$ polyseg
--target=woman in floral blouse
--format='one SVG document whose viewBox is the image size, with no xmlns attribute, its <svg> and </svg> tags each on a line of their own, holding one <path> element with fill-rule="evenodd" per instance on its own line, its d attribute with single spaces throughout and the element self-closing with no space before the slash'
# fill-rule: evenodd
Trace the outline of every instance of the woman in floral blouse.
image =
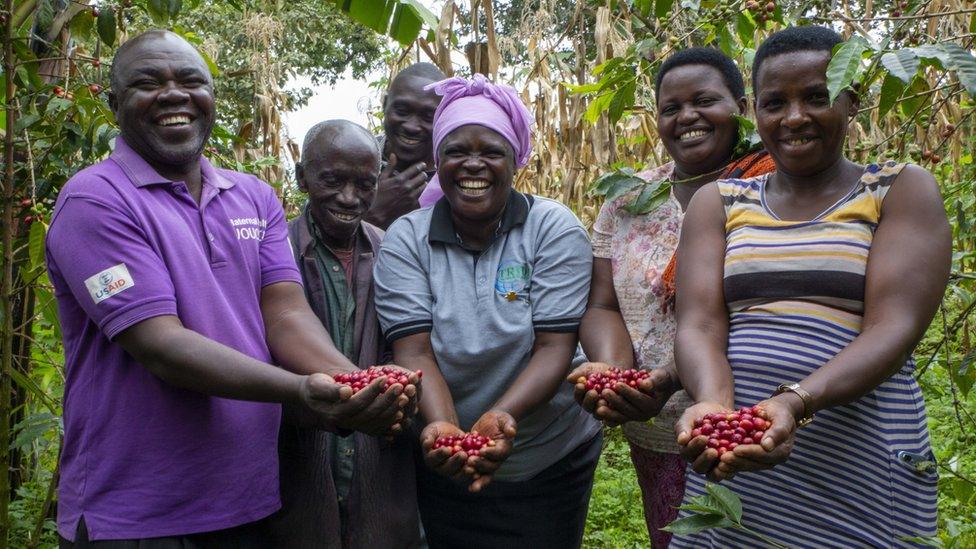
<svg viewBox="0 0 976 549">
<path fill-rule="evenodd" d="M 635 389 L 620 383 L 616 393 L 605 389 L 602 395 L 577 383 L 576 398 L 584 408 L 609 425 L 623 425 L 643 495 L 645 516 L 653 547 L 667 547 L 671 534 L 658 530 L 675 518 L 684 489 L 685 464 L 678 454 L 673 427 L 675 420 L 691 402 L 680 388 L 674 364 L 673 345 L 676 325 L 673 312 L 675 253 L 684 212 L 694 193 L 703 185 L 720 178 L 758 175 L 772 170 L 772 163 L 764 151 L 734 158 L 739 139 L 736 115 L 744 114 L 746 103 L 742 74 L 730 58 L 712 48 L 692 48 L 675 53 L 664 62 L 656 78 L 657 124 L 660 138 L 673 161 L 638 174 L 649 182 L 668 180 L 673 184 L 669 199 L 645 214 L 631 214 L 624 208 L 634 201 L 640 189 L 604 204 L 593 228 L 593 277 L 588 307 L 579 330 L 582 346 L 590 361 L 570 374 L 569 381 L 576 384 L 579 377 L 612 367 L 649 369 L 653 373 Z"/>
</svg>

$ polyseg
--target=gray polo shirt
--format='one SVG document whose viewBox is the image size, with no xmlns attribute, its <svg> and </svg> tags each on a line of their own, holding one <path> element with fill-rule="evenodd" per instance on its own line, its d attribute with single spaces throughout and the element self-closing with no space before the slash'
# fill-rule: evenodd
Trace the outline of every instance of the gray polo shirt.
<svg viewBox="0 0 976 549">
<path fill-rule="evenodd" d="M 417 333 L 429 332 L 437 363 L 450 388 L 462 429 L 467 430 L 502 396 L 528 364 L 537 331 L 576 332 L 588 298 L 592 259 L 587 233 L 573 213 L 559 202 L 512 191 L 496 237 L 484 251 L 476 254 L 462 246 L 455 231 L 448 202 L 443 198 L 433 206 L 412 212 L 393 222 L 386 234 L 374 270 L 377 311 L 383 331 L 389 341 Z M 573 401 L 573 386 L 564 382 L 552 399 L 519 421 L 513 452 L 496 474 L 498 480 L 516 481 L 531 478 L 595 435 L 601 427 Z"/>
</svg>

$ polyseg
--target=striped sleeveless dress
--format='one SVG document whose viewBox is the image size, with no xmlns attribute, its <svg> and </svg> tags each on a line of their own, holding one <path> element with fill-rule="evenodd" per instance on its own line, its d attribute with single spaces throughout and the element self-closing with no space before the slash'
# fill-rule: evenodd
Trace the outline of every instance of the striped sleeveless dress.
<svg viewBox="0 0 976 549">
<path fill-rule="evenodd" d="M 769 397 L 780 383 L 798 382 L 831 359 L 859 334 L 862 320 L 866 265 L 884 196 L 904 164 L 869 165 L 850 193 L 812 221 L 780 221 L 764 202 L 764 186 L 769 176 L 718 181 L 726 213 L 727 246 L 724 268 L 724 292 L 730 315 L 728 357 L 734 376 L 736 407 L 750 405 Z M 937 473 L 917 471 L 903 451 L 934 462 L 929 442 L 924 404 L 920 389 L 912 375 L 915 360 L 909 360 L 900 371 L 856 402 L 818 412 L 812 424 L 798 431 L 790 460 L 770 470 L 740 473 L 724 484 L 742 498 L 744 525 L 791 547 L 899 547 L 909 545 L 902 537 L 935 535 L 936 520 Z M 711 529 L 693 535 L 673 537 L 671 547 L 761 547 L 762 542 L 733 529 Z M 704 494 L 705 478 L 689 470 L 685 499 Z"/>
</svg>

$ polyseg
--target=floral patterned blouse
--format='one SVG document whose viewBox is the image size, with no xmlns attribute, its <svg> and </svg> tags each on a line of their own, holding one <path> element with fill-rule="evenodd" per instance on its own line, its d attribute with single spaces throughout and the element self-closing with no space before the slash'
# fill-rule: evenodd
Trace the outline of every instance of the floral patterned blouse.
<svg viewBox="0 0 976 549">
<path fill-rule="evenodd" d="M 592 246 L 594 257 L 610 259 L 614 286 L 621 312 L 634 347 L 636 367 L 643 369 L 656 369 L 674 362 L 673 352 L 676 324 L 674 312 L 663 313 L 661 308 L 664 289 L 662 275 L 677 246 L 684 213 L 674 195 L 651 212 L 634 216 L 623 209 L 635 196 L 631 193 L 604 204 L 593 226 Z M 678 453 L 673 426 L 681 413 L 691 404 L 691 400 L 683 390 L 671 397 L 657 418 L 650 423 L 632 422 L 623 425 L 623 431 L 628 440 L 644 448 L 670 453 Z M 669 178 L 673 171 L 673 162 L 642 172 L 637 175 L 649 181 Z"/>
</svg>

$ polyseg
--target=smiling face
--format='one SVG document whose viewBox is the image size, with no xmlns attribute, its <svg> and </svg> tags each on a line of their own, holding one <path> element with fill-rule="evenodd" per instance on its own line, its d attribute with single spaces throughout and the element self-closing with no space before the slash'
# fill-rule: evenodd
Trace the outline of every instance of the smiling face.
<svg viewBox="0 0 976 549">
<path fill-rule="evenodd" d="M 819 174 L 834 165 L 841 159 L 850 118 L 857 113 L 858 103 L 849 92 L 842 93 L 833 104 L 830 103 L 826 78 L 826 69 L 831 57 L 830 51 L 799 51 L 770 57 L 763 61 L 756 79 L 756 105 L 757 129 L 766 148 L 775 161 L 778 170 L 793 176 L 810 176 Z"/>
<path fill-rule="evenodd" d="M 306 149 L 306 159 L 296 166 L 296 174 L 300 189 L 309 195 L 310 211 L 327 245 L 336 249 L 348 249 L 364 215 L 371 205 L 375 196 L 380 163 L 378 147 L 365 132 L 343 131 L 333 132 L 326 130 Z"/>
<path fill-rule="evenodd" d="M 170 33 L 163 33 L 142 39 L 115 59 L 113 86 L 110 102 L 125 142 L 158 171 L 166 171 L 183 166 L 198 159 L 213 128 L 215 111 L 213 83 L 207 66 L 195 49 L 181 38 Z"/>
<path fill-rule="evenodd" d="M 432 136 L 432 128 L 434 115 L 441 98 L 432 91 L 424 91 L 424 87 L 434 81 L 422 77 L 414 76 L 407 76 L 395 80 L 388 92 L 384 109 L 384 129 L 387 142 L 387 153 L 395 153 L 399 169 L 425 161 L 431 167 L 433 163 Z"/>
<path fill-rule="evenodd" d="M 675 162 L 680 172 L 690 175 L 698 175 L 715 171 L 729 162 L 737 137 L 737 124 L 732 114 L 743 114 L 745 107 L 745 99 L 733 97 L 720 72 L 710 65 L 691 64 L 676 67 L 667 72 L 661 81 L 658 96 L 658 132 L 665 147 Z"/>
<path fill-rule="evenodd" d="M 442 189 L 449 203 L 456 222 L 478 224 L 494 221 L 501 215 L 512 187 L 515 169 L 514 150 L 508 141 L 498 133 L 484 126 L 469 124 L 453 130 L 440 142 L 438 175 Z"/>
</svg>

